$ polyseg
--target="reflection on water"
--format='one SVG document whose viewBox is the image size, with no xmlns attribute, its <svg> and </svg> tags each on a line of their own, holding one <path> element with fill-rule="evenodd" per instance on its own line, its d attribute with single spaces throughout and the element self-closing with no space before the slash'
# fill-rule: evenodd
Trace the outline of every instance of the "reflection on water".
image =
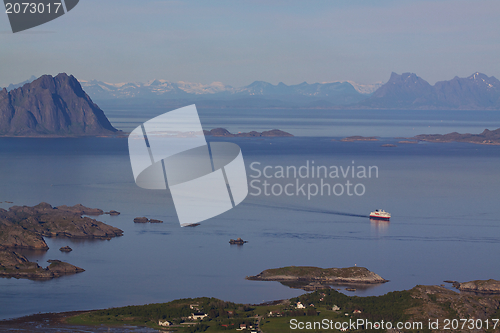
<svg viewBox="0 0 500 333">
<path fill-rule="evenodd" d="M 21 254 L 26 257 L 31 261 L 42 261 L 45 257 L 47 253 L 47 251 L 46 250 L 42 250 L 22 249 L 16 249 L 15 251 Z"/>
<path fill-rule="evenodd" d="M 341 283 L 337 284 L 327 283 L 314 282 L 298 281 L 279 281 L 279 283 L 290 288 L 297 289 L 301 289 L 307 291 L 313 291 L 326 288 L 333 289 L 345 294 L 350 295 L 363 295 L 368 291 L 378 287 L 382 284 L 345 284 Z"/>
<path fill-rule="evenodd" d="M 372 233 L 376 236 L 381 236 L 386 235 L 390 224 L 391 223 L 387 220 L 383 220 L 370 218 L 370 222 Z"/>
<path fill-rule="evenodd" d="M 165 333 L 170 331 L 161 331 L 145 327 L 125 326 L 116 327 L 96 326 L 89 327 L 85 326 L 63 325 L 32 323 L 27 323 L 29 324 L 14 325 L 10 327 L 0 326 L 1 332 L 27 332 L 50 333 L 60 333 L 64 332 L 73 333 L 95 333 L 99 332 L 122 333 L 147 333 L 160 332 Z"/>
</svg>

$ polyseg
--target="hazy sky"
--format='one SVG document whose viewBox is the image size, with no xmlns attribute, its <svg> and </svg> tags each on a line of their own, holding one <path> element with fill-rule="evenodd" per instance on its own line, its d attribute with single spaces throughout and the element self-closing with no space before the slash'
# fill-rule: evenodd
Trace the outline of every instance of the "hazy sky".
<svg viewBox="0 0 500 333">
<path fill-rule="evenodd" d="M 441 1 L 381 0 L 278 1 L 202 0 L 198 1 L 110 0 L 80 0 L 78 6 L 65 15 L 51 22 L 24 32 L 12 34 L 6 14 L 0 12 L 0 86 L 21 82 L 33 75 L 68 73 L 85 80 L 96 79 L 109 82 L 144 81 L 157 78 L 173 81 L 185 81 L 207 83 L 218 81 L 235 86 L 247 85 L 256 80 L 263 80 L 275 84 L 281 81 L 288 84 L 323 82 L 351 80 L 360 83 L 387 82 L 391 72 L 413 72 L 433 84 L 437 81 L 450 79 L 457 75 L 463 78 L 477 71 L 500 78 L 500 0 L 445 0 Z"/>
</svg>

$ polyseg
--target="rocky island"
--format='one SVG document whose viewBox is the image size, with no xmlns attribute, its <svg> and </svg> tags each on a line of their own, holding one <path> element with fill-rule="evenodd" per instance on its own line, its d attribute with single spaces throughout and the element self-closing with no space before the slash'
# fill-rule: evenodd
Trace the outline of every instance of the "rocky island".
<svg viewBox="0 0 500 333">
<path fill-rule="evenodd" d="M 293 137 L 293 135 L 287 132 L 276 129 L 261 132 L 253 131 L 246 133 L 242 133 L 240 132 L 235 134 L 231 133 L 226 129 L 222 128 L 217 128 L 209 131 L 205 130 L 203 131 L 205 136 L 224 137 Z"/>
<path fill-rule="evenodd" d="M 418 135 L 414 137 L 408 139 L 414 140 L 430 142 L 460 142 L 480 144 L 493 145 L 500 145 L 500 128 L 492 131 L 485 129 L 482 133 L 478 134 L 462 134 L 455 132 L 442 135 L 440 134 L 429 134 L 431 135 L 424 134 Z"/>
<path fill-rule="evenodd" d="M 52 260 L 48 268 L 42 268 L 35 263 L 30 262 L 23 256 L 11 250 L 17 249 L 49 250 L 43 237 L 59 237 L 89 239 L 109 239 L 122 235 L 123 231 L 96 220 L 82 215 L 103 215 L 103 210 L 89 208 L 82 205 L 53 207 L 47 203 L 41 203 L 33 207 L 23 206 L 13 206 L 8 210 L 0 209 L 0 277 L 35 278 L 46 279 L 84 271 L 80 268 L 66 263 Z"/>
<path fill-rule="evenodd" d="M 58 260 L 47 260 L 51 264 L 46 268 L 40 267 L 37 263 L 31 262 L 24 256 L 13 251 L 4 251 L 0 251 L 0 277 L 19 278 L 26 278 L 36 280 L 47 280 L 65 275 L 79 273 L 84 271 L 84 269 L 75 266 Z"/>
<path fill-rule="evenodd" d="M 389 282 L 376 274 L 363 267 L 333 268 L 324 268 L 304 266 L 289 266 L 280 268 L 266 270 L 257 275 L 246 277 L 247 280 L 270 281 L 277 281 L 290 287 L 308 290 L 314 290 L 327 287 L 330 285 L 343 284 L 353 285 L 364 284 L 376 284 Z"/>
<path fill-rule="evenodd" d="M 491 279 L 487 280 L 476 280 L 468 282 L 462 283 L 455 282 L 453 284 L 458 290 L 467 292 L 471 292 L 479 294 L 500 294 L 500 281 Z"/>
<path fill-rule="evenodd" d="M 138 217 L 134 218 L 134 223 L 163 223 L 163 221 L 155 219 L 149 219 L 145 217 Z"/>
<path fill-rule="evenodd" d="M 236 240 L 234 239 L 230 239 L 229 243 L 232 245 L 242 245 L 248 242 L 249 241 L 245 241 L 241 238 L 237 238 Z"/>
</svg>

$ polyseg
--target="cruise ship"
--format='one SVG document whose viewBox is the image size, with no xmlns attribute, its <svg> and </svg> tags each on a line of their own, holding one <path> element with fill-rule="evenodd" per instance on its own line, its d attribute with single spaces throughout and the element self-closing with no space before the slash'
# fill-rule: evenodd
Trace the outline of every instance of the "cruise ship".
<svg viewBox="0 0 500 333">
<path fill-rule="evenodd" d="M 391 216 L 391 214 L 382 210 L 377 209 L 377 210 L 374 211 L 370 213 L 370 218 L 375 219 L 389 220 Z"/>
</svg>

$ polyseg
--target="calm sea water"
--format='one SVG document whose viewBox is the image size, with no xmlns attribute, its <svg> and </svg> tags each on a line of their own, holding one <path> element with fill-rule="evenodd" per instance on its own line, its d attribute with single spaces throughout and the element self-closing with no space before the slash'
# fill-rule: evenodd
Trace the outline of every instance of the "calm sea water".
<svg viewBox="0 0 500 333">
<path fill-rule="evenodd" d="M 34 313 L 90 309 L 168 301 L 179 298 L 209 296 L 237 302 L 253 303 L 292 297 L 303 293 L 274 282 L 246 281 L 245 276 L 254 275 L 265 269 L 290 265 L 332 267 L 365 266 L 391 282 L 355 292 L 359 295 L 378 295 L 394 290 L 410 289 L 417 284 L 441 284 L 443 280 L 500 279 L 500 273 L 495 256 L 500 246 L 500 223 L 497 210 L 498 192 L 500 188 L 500 147 L 456 143 L 444 144 L 398 144 L 394 136 L 411 136 L 425 132 L 409 133 L 410 128 L 431 128 L 430 132 L 474 132 L 500 127 L 500 117 L 494 113 L 461 113 L 457 115 L 411 112 L 388 119 L 394 112 L 360 112 L 350 120 L 346 112 L 295 114 L 289 119 L 282 114 L 258 113 L 254 118 L 246 111 L 231 111 L 199 110 L 205 128 L 226 127 L 233 131 L 261 130 L 277 127 L 303 137 L 260 139 L 232 138 L 242 149 L 250 181 L 258 173 L 249 167 L 255 161 L 262 167 L 317 165 L 332 166 L 377 166 L 378 177 L 367 178 L 327 179 L 330 184 L 350 182 L 364 185 L 364 195 L 319 195 L 308 198 L 302 195 L 251 195 L 239 206 L 194 228 L 180 228 L 169 192 L 144 190 L 135 186 L 130 166 L 126 139 L 104 138 L 50 139 L 0 138 L 0 201 L 13 201 L 15 205 L 35 205 L 43 201 L 55 206 L 81 204 L 106 210 L 114 209 L 123 213 L 118 216 L 100 216 L 99 220 L 124 230 L 124 236 L 106 241 L 46 239 L 50 249 L 46 252 L 22 251 L 26 256 L 45 267 L 47 259 L 60 259 L 86 269 L 84 273 L 47 281 L 0 279 L 0 318 L 10 318 Z M 134 117 L 130 110 L 124 113 L 110 110 L 110 118 L 117 127 L 127 131 L 150 117 L 151 113 Z M 385 209 L 393 214 L 390 222 L 372 222 L 365 216 L 375 208 Z M 346 135 L 378 135 L 381 141 L 345 143 L 335 139 Z M 133 224 L 133 218 L 139 216 L 161 219 L 163 224 Z M 237 237 L 250 241 L 243 246 L 230 246 L 228 240 Z M 272 179 L 268 182 L 283 186 L 297 179 Z M 58 249 L 67 244 L 74 249 L 69 253 L 61 253 Z M 319 179 L 298 179 L 307 183 L 319 183 Z M 395 143 L 398 147 L 380 147 L 386 143 Z M 13 204 L 1 203 L 0 208 L 7 208 Z"/>
</svg>

